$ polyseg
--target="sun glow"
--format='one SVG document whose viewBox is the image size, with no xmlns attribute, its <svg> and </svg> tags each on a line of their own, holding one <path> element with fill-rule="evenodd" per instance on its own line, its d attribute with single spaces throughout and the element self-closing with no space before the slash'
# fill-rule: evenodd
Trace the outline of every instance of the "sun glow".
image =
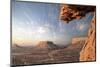
<svg viewBox="0 0 100 67">
<path fill-rule="evenodd" d="M 48 31 L 43 27 L 39 27 L 37 31 L 39 33 L 46 33 Z"/>
<path fill-rule="evenodd" d="M 85 26 L 83 24 L 79 26 L 79 30 L 83 30 Z"/>
</svg>

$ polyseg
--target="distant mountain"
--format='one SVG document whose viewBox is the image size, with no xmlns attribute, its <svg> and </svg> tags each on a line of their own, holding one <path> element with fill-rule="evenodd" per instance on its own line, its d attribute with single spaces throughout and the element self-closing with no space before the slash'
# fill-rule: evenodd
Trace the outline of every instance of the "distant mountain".
<svg viewBox="0 0 100 67">
<path fill-rule="evenodd" d="M 72 38 L 72 44 L 77 44 L 75 43 L 81 42 L 87 40 L 87 37 L 76 37 Z"/>
<path fill-rule="evenodd" d="M 13 44 L 12 47 L 15 48 L 19 48 L 22 47 L 17 44 Z"/>
<path fill-rule="evenodd" d="M 36 47 L 36 48 L 41 49 L 45 49 L 43 50 L 47 49 L 46 50 L 58 49 L 59 47 L 51 41 L 40 41 Z"/>
</svg>

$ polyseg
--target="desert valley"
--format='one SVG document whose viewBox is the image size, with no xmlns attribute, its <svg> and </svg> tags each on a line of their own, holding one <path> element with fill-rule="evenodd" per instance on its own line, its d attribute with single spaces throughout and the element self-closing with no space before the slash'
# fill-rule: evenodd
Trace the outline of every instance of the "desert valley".
<svg viewBox="0 0 100 67">
<path fill-rule="evenodd" d="M 72 44 L 69 44 L 65 46 L 59 46 L 55 44 L 51 41 L 40 41 L 36 47 L 25 47 L 19 46 L 16 44 L 15 46 L 11 46 L 13 47 L 12 51 L 13 63 L 15 65 L 24 65 L 37 64 L 41 64 L 48 63 L 46 64 L 51 63 L 57 63 L 72 62 L 78 62 L 79 60 L 79 55 L 82 48 L 85 42 L 85 39 L 80 38 L 79 37 L 77 41 L 74 40 L 78 38 L 75 38 L 71 41 L 73 41 Z"/>
</svg>

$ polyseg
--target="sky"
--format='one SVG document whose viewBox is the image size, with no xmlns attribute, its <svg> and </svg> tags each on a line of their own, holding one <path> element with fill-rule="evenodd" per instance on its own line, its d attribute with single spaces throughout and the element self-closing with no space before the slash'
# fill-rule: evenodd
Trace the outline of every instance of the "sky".
<svg viewBox="0 0 100 67">
<path fill-rule="evenodd" d="M 12 1 L 12 41 L 14 45 L 15 43 L 21 45 L 34 45 L 38 44 L 39 41 L 51 41 L 55 43 L 56 44 L 65 45 L 71 43 L 72 38 L 77 37 L 86 37 L 88 32 L 89 26 L 90 28 L 90 23 L 93 16 L 93 13 L 88 13 L 86 16 L 79 20 L 76 19 L 67 23 L 64 22 L 59 19 L 60 9 L 60 4 L 44 3 L 28 2 L 24 2 Z"/>
</svg>

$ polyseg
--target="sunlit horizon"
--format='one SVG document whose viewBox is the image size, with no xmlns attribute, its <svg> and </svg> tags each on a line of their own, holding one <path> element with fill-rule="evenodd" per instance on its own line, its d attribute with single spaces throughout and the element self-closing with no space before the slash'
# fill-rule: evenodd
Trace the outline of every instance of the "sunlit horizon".
<svg viewBox="0 0 100 67">
<path fill-rule="evenodd" d="M 93 13 L 89 13 L 84 17 L 82 19 L 78 20 L 77 19 L 72 21 L 67 24 L 68 23 L 62 23 L 64 22 L 59 19 L 60 8 L 60 4 L 37 3 L 21 2 L 17 2 L 19 1 L 15 2 L 13 0 L 12 5 L 12 42 L 13 44 L 24 45 L 34 45 L 32 46 L 36 45 L 39 41 L 51 41 L 56 44 L 66 45 L 70 43 L 71 43 L 72 38 L 77 37 L 86 37 L 88 32 L 89 26 L 90 28 L 90 23 L 93 16 Z"/>
</svg>

